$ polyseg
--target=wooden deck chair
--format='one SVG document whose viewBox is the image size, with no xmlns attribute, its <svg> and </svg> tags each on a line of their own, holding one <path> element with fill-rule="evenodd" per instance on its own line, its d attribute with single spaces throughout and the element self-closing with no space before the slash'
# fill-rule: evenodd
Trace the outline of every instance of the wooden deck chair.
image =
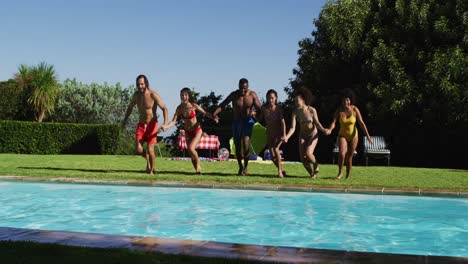
<svg viewBox="0 0 468 264">
<path fill-rule="evenodd" d="M 365 158 L 366 166 L 368 166 L 368 160 L 369 156 L 387 158 L 387 164 L 389 167 L 390 163 L 390 157 L 391 153 L 389 149 L 388 150 L 387 145 L 383 136 L 371 136 L 373 143 L 372 145 L 367 141 L 366 137 L 363 137 L 364 149 L 364 154 Z"/>
<path fill-rule="evenodd" d="M 332 151 L 332 163 L 335 164 L 335 157 L 337 157 L 339 153 L 339 147 L 338 138 L 337 136 L 334 147 Z M 356 149 L 354 152 L 353 158 L 356 157 L 357 153 Z"/>
</svg>

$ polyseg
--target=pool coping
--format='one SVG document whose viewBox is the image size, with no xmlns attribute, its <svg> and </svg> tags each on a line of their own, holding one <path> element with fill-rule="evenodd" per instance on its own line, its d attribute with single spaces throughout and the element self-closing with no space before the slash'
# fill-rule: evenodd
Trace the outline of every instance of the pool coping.
<svg viewBox="0 0 468 264">
<path fill-rule="evenodd" d="M 130 236 L 103 234 L 44 230 L 4 227 L 0 227 L 0 241 L 29 241 L 39 243 L 50 243 L 71 246 L 79 246 L 97 248 L 119 248 L 142 251 L 152 251 L 170 254 L 181 254 L 190 256 L 213 257 L 285 263 L 362 263 L 366 262 L 379 263 L 468 263 L 468 257 L 458 257 L 380 253 L 337 250 L 267 246 L 229 243 L 197 240 L 136 236 Z"/>
<path fill-rule="evenodd" d="M 192 182 L 170 181 L 146 180 L 121 180 L 99 179 L 89 179 L 77 178 L 57 177 L 53 178 L 47 177 L 19 176 L 0 175 L 0 181 L 17 181 L 40 182 L 78 183 L 81 184 L 97 184 L 120 185 L 145 186 L 174 187 L 197 188 L 224 189 L 256 190 L 277 191 L 308 192 L 331 192 L 348 193 L 371 194 L 402 195 L 435 196 L 468 197 L 468 191 L 461 191 L 438 189 L 404 188 L 366 187 L 327 186 L 305 185 L 294 185 L 288 184 L 284 185 L 266 184 L 242 184 L 230 183 L 208 182 Z"/>
</svg>

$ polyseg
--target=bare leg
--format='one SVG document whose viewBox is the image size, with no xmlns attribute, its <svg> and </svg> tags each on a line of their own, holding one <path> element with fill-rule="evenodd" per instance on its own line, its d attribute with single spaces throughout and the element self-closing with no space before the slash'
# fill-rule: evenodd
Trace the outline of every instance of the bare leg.
<svg viewBox="0 0 468 264">
<path fill-rule="evenodd" d="M 310 176 L 314 175 L 313 174 L 312 169 L 310 165 L 309 160 L 306 155 L 306 147 L 307 141 L 302 138 L 300 138 L 299 143 L 299 151 L 300 157 L 304 167 Z"/>
<path fill-rule="evenodd" d="M 318 173 L 319 172 L 318 163 L 313 153 L 318 142 L 318 135 L 315 135 L 315 136 L 307 140 L 307 142 L 305 152 L 307 158 L 313 165 L 313 172 L 311 176 L 312 178 L 316 178 L 316 176 Z"/>
<path fill-rule="evenodd" d="M 148 152 L 144 150 L 142 143 L 138 141 L 136 141 L 136 145 L 135 150 L 136 155 L 143 156 L 141 157 L 145 158 L 147 164 L 146 165 L 146 172 L 148 173 L 150 172 L 150 168 L 149 157 Z"/>
<path fill-rule="evenodd" d="M 338 164 L 338 174 L 336 177 L 336 179 L 341 179 L 342 175 L 342 171 L 346 154 L 347 150 L 347 143 L 345 138 L 343 137 L 339 137 L 338 140 L 339 147 Z"/>
<path fill-rule="evenodd" d="M 346 179 L 350 177 L 350 173 L 351 171 L 353 158 L 355 149 L 356 149 L 358 141 L 358 137 L 356 135 L 356 137 L 352 139 L 352 141 L 348 143 L 348 150 L 346 156 L 347 161 L 346 168 Z"/>
<path fill-rule="evenodd" d="M 242 175 L 243 170 L 242 159 L 242 151 L 241 147 L 240 138 L 234 138 L 234 142 L 236 150 L 237 151 L 235 151 L 238 164 L 239 168 L 237 176 L 238 175 Z"/>
<path fill-rule="evenodd" d="M 250 156 L 249 154 L 250 138 L 249 136 L 244 136 L 241 141 L 243 146 L 244 162 L 244 168 L 242 174 L 244 175 L 248 175 L 248 163 Z"/>
<path fill-rule="evenodd" d="M 152 175 L 154 174 L 155 168 L 155 158 L 156 160 L 154 149 L 154 144 L 148 144 L 147 147 L 147 153 L 149 157 L 150 169 L 150 170 L 149 174 Z"/>
<path fill-rule="evenodd" d="M 203 133 L 203 131 L 201 130 L 197 132 L 197 134 L 192 138 L 190 138 L 186 137 L 188 144 L 188 149 L 192 159 L 192 163 L 194 167 L 197 174 L 200 174 L 201 172 L 200 160 L 198 154 L 196 150 L 196 147 L 200 141 Z"/>
</svg>

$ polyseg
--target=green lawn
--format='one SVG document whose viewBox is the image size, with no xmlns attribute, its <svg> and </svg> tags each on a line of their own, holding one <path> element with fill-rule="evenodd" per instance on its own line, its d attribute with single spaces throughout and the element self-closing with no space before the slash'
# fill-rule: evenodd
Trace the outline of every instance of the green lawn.
<svg viewBox="0 0 468 264">
<path fill-rule="evenodd" d="M 155 252 L 147 252 L 122 249 L 85 248 L 85 247 L 66 246 L 53 244 L 44 244 L 29 242 L 16 242 L 0 241 L 0 258 L 3 263 L 19 263 L 23 264 L 32 263 L 45 263 L 49 264 L 56 263 L 85 263 L 89 264 L 134 263 L 170 264 L 187 263 L 225 263 L 229 264 L 240 263 L 261 263 L 254 261 L 217 258 L 195 257 L 183 255 L 174 255 Z"/>
<path fill-rule="evenodd" d="M 87 179 L 147 180 L 223 183 L 252 184 L 303 185 L 321 186 L 407 188 L 419 188 L 425 190 L 439 190 L 468 191 L 468 170 L 389 167 L 373 167 L 355 166 L 350 179 L 338 181 L 334 179 L 337 172 L 337 165 L 320 165 L 319 179 L 313 180 L 306 176 L 306 172 L 301 164 L 284 164 L 289 177 L 281 179 L 276 177 L 276 168 L 271 164 L 250 163 L 249 168 L 249 176 L 237 176 L 237 162 L 202 162 L 203 174 L 198 176 L 193 174 L 193 169 L 190 161 L 172 161 L 158 158 L 156 162 L 157 175 L 151 177 L 143 172 L 145 165 L 144 159 L 137 156 L 111 156 L 89 155 L 34 155 L 0 154 L 0 175 L 10 175 L 44 177 L 67 177 Z"/>
</svg>

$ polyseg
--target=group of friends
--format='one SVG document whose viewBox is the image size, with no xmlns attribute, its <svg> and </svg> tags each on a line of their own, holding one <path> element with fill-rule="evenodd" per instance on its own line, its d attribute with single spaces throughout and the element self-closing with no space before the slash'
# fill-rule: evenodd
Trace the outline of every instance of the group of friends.
<svg viewBox="0 0 468 264">
<path fill-rule="evenodd" d="M 331 125 L 326 129 L 320 122 L 316 109 L 310 105 L 312 100 L 312 95 L 309 89 L 303 88 L 297 90 L 294 95 L 295 107 L 292 112 L 290 129 L 287 131 L 282 107 L 277 102 L 278 96 L 275 90 L 268 90 L 266 97 L 266 103 L 262 105 L 256 93 L 249 88 L 249 83 L 247 79 L 240 79 L 238 89 L 230 93 L 220 104 L 213 113 L 209 113 L 193 101 L 192 93 L 189 88 L 183 88 L 180 92 L 181 103 L 177 107 L 172 120 L 168 122 L 168 110 L 156 91 L 150 89 L 149 82 L 145 75 L 139 75 L 136 79 L 137 90 L 134 94 L 128 107 L 121 127 L 124 128 L 136 104 L 139 114 L 139 120 L 135 134 L 137 154 L 143 156 L 147 162 L 146 172 L 152 175 L 155 170 L 155 157 L 154 146 L 157 140 L 158 124 L 156 111 L 158 107 L 162 110 L 164 120 L 161 128 L 164 132 L 175 125 L 178 119 L 182 119 L 189 153 L 196 174 L 201 174 L 200 160 L 196 148 L 202 137 L 203 131 L 201 126 L 197 119 L 197 111 L 211 119 L 216 123 L 220 122 L 218 115 L 228 105 L 232 103 L 233 115 L 232 130 L 239 170 L 237 175 L 248 175 L 249 149 L 253 126 L 256 120 L 264 120 L 266 125 L 267 144 L 278 171 L 278 177 L 287 176 L 281 161 L 280 149 L 281 145 L 287 142 L 295 132 L 297 123 L 299 123 L 299 150 L 300 158 L 305 169 L 312 178 L 316 178 L 319 171 L 319 166 L 314 154 L 314 150 L 317 145 L 319 131 L 328 136 L 332 133 L 337 123 L 339 123 L 338 142 L 339 151 L 337 180 L 342 178 L 344 164 L 346 164 L 346 178 L 349 178 L 352 166 L 353 156 L 358 143 L 358 131 L 355 123 L 359 124 L 370 144 L 373 143 L 359 110 L 354 104 L 355 100 L 355 93 L 350 89 L 343 89 L 340 93 L 340 104 L 334 115 Z M 146 150 L 142 147 L 146 141 L 147 145 Z"/>
</svg>

